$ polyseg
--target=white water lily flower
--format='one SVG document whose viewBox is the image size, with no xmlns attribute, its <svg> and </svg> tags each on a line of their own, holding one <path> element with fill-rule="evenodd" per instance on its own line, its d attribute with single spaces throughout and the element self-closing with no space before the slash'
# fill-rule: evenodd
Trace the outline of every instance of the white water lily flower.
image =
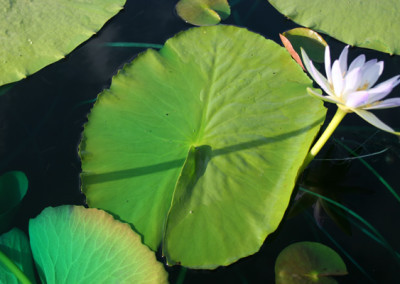
<svg viewBox="0 0 400 284">
<path fill-rule="evenodd" d="M 301 50 L 303 59 L 306 69 L 319 86 L 324 90 L 327 95 L 321 95 L 317 93 L 310 88 L 307 89 L 310 95 L 331 103 L 335 103 L 341 109 L 346 112 L 354 112 L 369 123 L 382 130 L 396 134 L 400 134 L 384 123 L 368 110 L 392 108 L 400 106 L 400 98 L 394 98 L 383 100 L 392 90 L 396 86 L 400 83 L 400 75 L 394 77 L 375 86 L 374 85 L 382 73 L 383 69 L 384 63 L 375 59 L 366 61 L 365 55 L 361 55 L 354 59 L 351 64 L 347 67 L 347 61 L 349 45 L 344 48 L 338 60 L 335 60 L 331 67 L 330 51 L 329 46 L 326 46 L 325 53 L 325 66 L 326 78 L 317 70 L 303 49 Z"/>
</svg>

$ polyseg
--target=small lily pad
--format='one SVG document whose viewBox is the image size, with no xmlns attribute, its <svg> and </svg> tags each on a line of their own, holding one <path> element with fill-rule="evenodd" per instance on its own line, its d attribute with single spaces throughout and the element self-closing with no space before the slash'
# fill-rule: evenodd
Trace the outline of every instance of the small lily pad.
<svg viewBox="0 0 400 284">
<path fill-rule="evenodd" d="M 43 283 L 141 283 L 156 284 L 167 283 L 167 274 L 162 264 L 157 261 L 153 252 L 141 243 L 140 237 L 127 224 L 114 220 L 112 216 L 104 211 L 96 209 L 88 209 L 81 206 L 64 205 L 59 207 L 48 207 L 36 218 L 30 220 L 29 227 L 30 238 L 33 255 L 38 268 L 40 277 Z"/>
<path fill-rule="evenodd" d="M 34 273 L 33 262 L 32 255 L 28 239 L 24 232 L 16 228 L 15 228 L 0 236 L 0 251 L 4 253 L 29 279 L 32 283 L 36 283 Z M 14 284 L 18 284 L 19 282 L 14 274 L 0 262 L 0 283 Z"/>
<path fill-rule="evenodd" d="M 230 14 L 230 8 L 229 4 L 227 0 L 180 0 L 176 6 L 176 10 L 179 16 L 185 21 L 194 25 L 201 26 L 205 26 L 218 24 L 222 20 L 227 18 Z"/>
<path fill-rule="evenodd" d="M 312 61 L 321 63 L 324 62 L 324 56 L 325 48 L 327 44 L 323 37 L 316 32 L 310 29 L 306 28 L 295 28 L 280 34 L 281 40 L 285 47 L 296 61 L 299 65 L 303 67 L 299 54 L 301 54 L 300 48 L 303 48 L 309 56 Z"/>
<path fill-rule="evenodd" d="M 28 180 L 26 176 L 23 172 L 17 171 L 10 171 L 0 176 L 0 233 L 5 232 L 10 228 L 11 223 L 14 216 L 18 210 L 20 203 L 26 194 L 28 189 Z"/>
<path fill-rule="evenodd" d="M 275 270 L 276 284 L 308 284 L 312 283 L 325 284 L 334 284 L 338 282 L 329 276 L 338 276 L 347 274 L 347 269 L 345 264 L 339 255 L 335 251 L 328 247 L 319 243 L 313 242 L 298 242 L 286 247 L 279 255 L 275 264 Z"/>
</svg>

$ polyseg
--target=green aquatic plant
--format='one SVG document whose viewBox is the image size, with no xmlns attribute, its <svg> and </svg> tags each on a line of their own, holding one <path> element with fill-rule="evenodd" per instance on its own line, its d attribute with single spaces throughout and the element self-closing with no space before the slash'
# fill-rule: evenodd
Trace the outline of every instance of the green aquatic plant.
<svg viewBox="0 0 400 284">
<path fill-rule="evenodd" d="M 48 207 L 37 217 L 29 221 L 29 240 L 21 230 L 14 229 L 0 237 L 0 280 L 4 283 L 18 283 L 17 279 L 23 283 L 35 283 L 32 258 L 42 283 L 152 283 L 156 284 L 167 283 L 167 274 L 162 264 L 157 261 L 153 252 L 141 242 L 141 238 L 131 229 L 129 225 L 115 220 L 110 214 L 94 208 L 88 209 L 81 206 L 64 205 L 57 207 Z"/>
<path fill-rule="evenodd" d="M 80 147 L 82 162 L 82 187 L 90 206 L 104 209 L 131 225 L 122 224 L 103 211 L 72 206 L 46 209 L 29 224 L 31 244 L 21 231 L 15 229 L 0 237 L 0 283 L 35 282 L 32 257 L 35 261 L 41 281 L 48 283 L 94 283 L 112 281 L 135 283 L 167 283 L 167 274 L 153 254 L 140 240 L 154 251 L 161 246 L 168 264 L 179 264 L 193 268 L 212 268 L 229 264 L 258 251 L 267 236 L 276 230 L 284 215 L 298 177 L 322 146 L 342 117 L 335 117 L 333 124 L 307 157 L 308 151 L 325 117 L 325 111 L 321 101 L 314 100 L 306 94 L 306 89 L 316 97 L 341 105 L 341 110 L 358 112 L 378 107 L 398 106 L 398 99 L 381 102 L 382 97 L 398 83 L 398 78 L 380 86 L 383 91 L 371 99 L 372 87 L 381 71 L 381 63 L 370 64 L 375 71 L 369 74 L 362 56 L 357 60 L 358 73 L 342 82 L 363 87 L 362 78 L 369 82 L 364 96 L 354 97 L 355 104 L 336 96 L 338 81 L 320 76 L 309 59 L 305 60 L 308 71 L 328 95 L 324 97 L 311 87 L 312 83 L 282 48 L 261 36 L 237 27 L 220 26 L 194 29 L 178 34 L 164 45 L 116 42 L 105 44 L 111 47 L 152 47 L 161 51 L 148 50 L 123 68 L 114 78 L 110 89 L 101 93 L 89 117 Z M 0 85 L 18 80 L 61 58 L 98 30 L 124 4 L 123 0 L 67 1 L 40 0 L 29 3 L 0 0 L 9 13 L 3 22 L 3 32 L 11 42 L 0 54 L 4 59 L 4 75 L 0 76 Z M 320 283 L 333 283 L 328 274 L 345 274 L 346 268 L 336 255 L 317 245 L 303 245 L 297 252 L 291 251 L 277 262 L 278 283 L 300 283 L 290 278 L 294 275 Z M 230 15 L 228 1 L 181 0 L 176 7 L 178 14 L 188 21 L 198 25 L 215 25 Z M 327 44 L 314 30 L 302 28 L 282 33 L 291 45 L 290 54 L 297 55 L 302 46 L 313 62 L 323 62 L 322 51 Z M 300 187 L 301 191 L 329 209 L 336 207 L 352 216 L 360 217 L 333 199 Z M 365 219 L 363 231 L 398 257 L 389 244 Z M 368 114 L 362 113 L 366 119 L 385 130 L 395 131 Z M 313 261 L 300 262 L 304 269 L 299 272 L 299 264 L 288 261 L 301 258 L 313 254 Z M 63 13 L 51 14 L 55 4 L 66 4 Z M 367 46 L 378 49 L 387 46 L 374 39 L 372 44 L 367 40 Z M 43 25 L 50 30 L 44 38 L 45 44 L 41 42 Z M 182 282 L 187 268 L 182 267 L 178 282 Z M 330 75 L 351 72 L 345 68 L 341 72 L 330 70 Z M 389 39 L 388 53 L 397 49 Z M 344 54 L 335 66 L 344 67 Z M 254 11 L 260 2 L 256 0 L 250 10 Z M 5 85 L 0 92 L 6 92 L 11 85 Z M 85 104 L 96 99 L 81 102 Z"/>
<path fill-rule="evenodd" d="M 314 100 L 306 94 L 306 88 L 311 86 L 309 79 L 283 48 L 259 35 L 237 27 L 220 26 L 193 28 L 168 40 L 160 51 L 149 50 L 139 56 L 114 77 L 110 89 L 100 94 L 88 118 L 80 148 L 82 163 L 82 189 L 89 205 L 109 211 L 131 224 L 144 238 L 144 242 L 155 251 L 161 244 L 168 263 L 198 268 L 214 268 L 220 265 L 227 265 L 241 258 L 257 252 L 267 236 L 276 230 L 285 212 L 301 165 L 325 115 L 322 103 Z"/>
</svg>

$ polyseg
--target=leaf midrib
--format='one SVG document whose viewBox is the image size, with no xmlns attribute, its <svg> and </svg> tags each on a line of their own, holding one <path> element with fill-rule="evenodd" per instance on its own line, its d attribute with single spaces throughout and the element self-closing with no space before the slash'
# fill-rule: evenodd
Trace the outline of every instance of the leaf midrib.
<svg viewBox="0 0 400 284">
<path fill-rule="evenodd" d="M 204 92 L 200 92 L 200 96 L 204 93 L 204 97 L 203 101 L 204 101 L 202 109 L 201 118 L 199 126 L 199 130 L 195 139 L 193 147 L 194 146 L 199 146 L 203 145 L 203 139 L 207 121 L 208 108 L 210 103 L 212 90 L 215 80 L 216 82 L 215 76 L 216 72 L 215 72 L 217 64 L 216 61 L 218 57 L 217 54 L 217 50 L 216 46 L 213 47 L 211 68 L 208 78 L 208 84 L 206 84 L 207 88 L 204 91 Z M 200 99 L 202 102 L 201 97 Z"/>
</svg>

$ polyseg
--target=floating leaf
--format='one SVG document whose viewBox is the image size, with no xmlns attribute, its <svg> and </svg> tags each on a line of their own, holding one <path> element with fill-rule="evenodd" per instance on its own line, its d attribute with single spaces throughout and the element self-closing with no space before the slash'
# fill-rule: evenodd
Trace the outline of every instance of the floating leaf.
<svg viewBox="0 0 400 284">
<path fill-rule="evenodd" d="M 285 47 L 300 66 L 304 69 L 304 67 L 300 58 L 299 54 L 301 54 L 301 48 L 303 48 L 309 56 L 313 62 L 324 62 L 324 56 L 325 48 L 327 45 L 326 41 L 319 34 L 312 30 L 305 28 L 297 28 L 287 31 L 279 35 Z"/>
<path fill-rule="evenodd" d="M 161 263 L 157 262 L 154 253 L 141 243 L 140 237 L 127 224 L 114 220 L 112 216 L 105 212 L 97 209 L 87 209 L 83 207 L 66 205 L 58 207 L 49 207 L 43 210 L 39 216 L 30 220 L 29 231 L 33 255 L 38 268 L 40 277 L 43 283 L 144 283 L 167 283 L 167 275 Z"/>
<path fill-rule="evenodd" d="M 124 6 L 125 0 L 38 0 L 32 1 L 22 0 L 0 0 L 0 71 L 0 85 L 20 80 L 46 66 L 63 58 L 75 48 L 94 34 L 113 16 Z"/>
<path fill-rule="evenodd" d="M 227 0 L 180 0 L 176 6 L 176 10 L 179 16 L 185 21 L 194 25 L 202 26 L 215 25 L 219 23 L 222 20 L 226 19 L 230 14 L 230 8 L 229 4 Z"/>
<path fill-rule="evenodd" d="M 24 232 L 16 228 L 15 228 L 0 236 L 0 252 L 3 252 L 29 279 L 32 283 L 36 283 L 34 273 L 32 255 L 28 239 Z M 15 284 L 21 283 L 17 279 L 15 275 L 7 268 L 0 262 L 0 283 Z"/>
<path fill-rule="evenodd" d="M 267 236 L 277 228 L 287 207 L 299 169 L 325 115 L 322 103 L 311 98 L 305 90 L 313 84 L 283 48 L 259 35 L 237 27 L 219 25 L 210 27 L 193 28 L 170 39 L 160 51 L 149 50 L 138 57 L 114 77 L 110 89 L 100 94 L 86 125 L 80 151 L 82 162 L 82 185 L 89 205 L 107 210 L 131 224 L 144 238 L 145 243 L 156 251 L 163 237 L 163 251 L 170 264 L 179 263 L 190 267 L 213 268 L 219 265 L 227 265 L 258 250 Z"/>
<path fill-rule="evenodd" d="M 10 229 L 12 221 L 15 215 L 18 210 L 20 203 L 26 194 L 28 189 L 28 180 L 26 176 L 23 172 L 17 171 L 10 171 L 0 176 L 0 233 L 5 232 Z"/>
<path fill-rule="evenodd" d="M 373 49 L 392 54 L 400 54 L 400 42 L 398 34 L 400 27 L 400 21 L 397 19 L 400 12 L 400 2 L 397 0 L 382 0 L 378 1 L 374 0 L 338 0 L 332 1 L 310 0 L 269 0 L 270 3 L 279 11 L 297 23 L 314 30 L 320 31 L 348 44 Z"/>
<path fill-rule="evenodd" d="M 319 243 L 313 242 L 298 242 L 286 247 L 279 255 L 276 261 L 275 270 L 276 284 L 308 284 L 312 283 L 325 284 L 333 284 L 337 283 L 334 279 L 328 276 L 333 276 L 346 275 L 347 273 L 346 265 L 341 258 L 335 251 L 328 247 Z"/>
</svg>

